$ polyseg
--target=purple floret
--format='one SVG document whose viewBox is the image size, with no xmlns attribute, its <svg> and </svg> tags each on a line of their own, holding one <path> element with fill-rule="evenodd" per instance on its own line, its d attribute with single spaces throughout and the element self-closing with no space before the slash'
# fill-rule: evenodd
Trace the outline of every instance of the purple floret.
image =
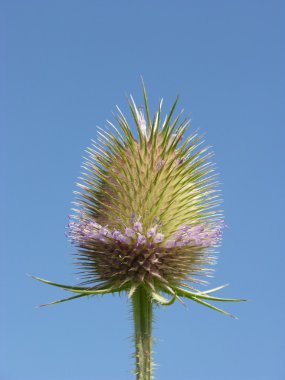
<svg viewBox="0 0 285 380">
<path fill-rule="evenodd" d="M 144 235 L 140 234 L 139 233 L 137 240 L 137 245 L 141 245 L 145 244 L 147 239 L 146 238 Z"/>
</svg>

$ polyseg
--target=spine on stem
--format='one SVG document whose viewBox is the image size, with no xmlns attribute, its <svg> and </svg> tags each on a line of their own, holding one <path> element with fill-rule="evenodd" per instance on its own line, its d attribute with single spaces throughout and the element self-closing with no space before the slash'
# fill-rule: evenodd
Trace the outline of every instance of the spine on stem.
<svg viewBox="0 0 285 380">
<path fill-rule="evenodd" d="M 153 306 L 149 295 L 141 284 L 135 292 L 132 297 L 133 307 L 133 313 L 135 329 L 135 343 L 136 351 L 135 355 L 136 359 L 136 380 L 152 380 L 152 308 Z"/>
</svg>

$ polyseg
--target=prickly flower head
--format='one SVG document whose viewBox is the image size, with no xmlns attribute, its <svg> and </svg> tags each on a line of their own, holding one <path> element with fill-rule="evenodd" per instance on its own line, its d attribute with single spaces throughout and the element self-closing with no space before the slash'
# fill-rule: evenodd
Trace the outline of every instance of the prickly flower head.
<svg viewBox="0 0 285 380">
<path fill-rule="evenodd" d="M 220 243 L 222 226 L 221 215 L 215 210 L 219 202 L 213 168 L 207 148 L 201 146 L 201 135 L 188 132 L 189 120 L 180 121 L 180 116 L 173 117 L 177 99 L 167 116 L 162 121 L 161 114 L 161 102 L 153 118 L 150 117 L 147 98 L 144 91 L 145 108 L 137 106 L 131 96 L 129 103 L 132 118 L 129 122 L 118 108 L 117 124 L 109 123 L 108 129 L 99 129 L 97 141 L 87 150 L 88 154 L 84 167 L 85 171 L 77 198 L 77 209 L 69 224 L 69 237 L 78 248 L 78 261 L 86 284 L 127 290 L 131 294 L 141 284 L 152 293 L 163 291 L 172 293 L 177 286 L 184 286 L 188 283 L 202 282 L 204 277 L 210 274 L 209 266 L 214 263 L 213 250 Z"/>
</svg>

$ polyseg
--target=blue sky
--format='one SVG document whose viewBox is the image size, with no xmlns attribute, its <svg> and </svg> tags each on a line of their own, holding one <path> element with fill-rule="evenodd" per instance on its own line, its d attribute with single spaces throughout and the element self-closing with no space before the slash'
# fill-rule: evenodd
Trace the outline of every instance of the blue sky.
<svg viewBox="0 0 285 380">
<path fill-rule="evenodd" d="M 153 112 L 160 96 L 165 98 L 165 112 L 176 95 L 180 95 L 180 106 L 192 119 L 192 127 L 206 133 L 207 143 L 213 146 L 224 198 L 223 206 L 228 226 L 211 287 L 230 282 L 230 287 L 223 291 L 222 296 L 247 297 L 251 302 L 225 306 L 240 318 L 236 321 L 194 304 L 186 308 L 178 303 L 166 309 L 156 310 L 154 334 L 156 338 L 155 360 L 159 365 L 156 372 L 157 379 L 204 380 L 279 380 L 285 377 L 284 355 L 285 351 L 284 315 L 285 307 L 282 292 L 284 288 L 284 124 L 285 76 L 284 27 L 285 5 L 283 1 L 181 1 L 86 1 L 62 0 L 58 1 L 2 0 L 0 4 L 1 42 L 0 81 L 1 237 L 1 258 L 0 281 L 1 311 L 0 380 L 125 380 L 133 378 L 131 305 L 124 298 L 109 296 L 80 300 L 37 310 L 34 306 L 65 296 L 62 291 L 37 283 L 24 274 L 29 273 L 64 283 L 76 283 L 76 274 L 72 259 L 73 250 L 64 235 L 75 187 L 85 149 L 96 134 L 96 125 L 105 126 L 105 120 L 111 118 L 116 104 L 127 111 L 126 95 L 132 93 L 138 102 L 142 102 L 140 76 L 144 76 Z"/>
</svg>

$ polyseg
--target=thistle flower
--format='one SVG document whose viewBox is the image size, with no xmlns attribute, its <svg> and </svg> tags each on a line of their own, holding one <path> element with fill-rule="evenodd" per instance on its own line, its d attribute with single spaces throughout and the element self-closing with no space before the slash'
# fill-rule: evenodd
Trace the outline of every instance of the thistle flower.
<svg viewBox="0 0 285 380">
<path fill-rule="evenodd" d="M 77 261 L 82 278 L 81 286 L 67 286 L 36 278 L 42 282 L 61 287 L 77 295 L 69 298 L 53 302 L 57 303 L 84 296 L 107 293 L 126 292 L 132 300 L 135 325 L 136 359 L 137 380 L 149 380 L 152 375 L 151 345 L 152 304 L 168 305 L 184 297 L 225 314 L 230 314 L 212 305 L 207 301 L 242 301 L 238 299 L 227 299 L 214 297 L 209 294 L 219 290 L 224 286 L 205 291 L 199 291 L 194 288 L 194 284 L 203 284 L 213 270 L 211 266 L 216 263 L 214 253 L 221 241 L 224 225 L 221 213 L 218 209 L 220 199 L 213 164 L 209 161 L 212 155 L 203 144 L 202 139 L 196 131 L 183 139 L 190 122 L 186 119 L 181 121 L 181 114 L 174 118 L 173 114 L 177 103 L 176 99 L 169 113 L 162 122 L 161 117 L 162 99 L 153 119 L 150 115 L 146 92 L 143 85 L 144 101 L 144 108 L 138 107 L 131 96 L 129 104 L 133 119 L 130 124 L 118 107 L 117 126 L 108 121 L 109 130 L 99 128 L 97 141 L 87 150 L 88 156 L 85 161 L 83 177 L 78 185 L 81 191 L 77 192 L 76 208 L 68 227 L 68 238 L 78 248 Z"/>
</svg>

